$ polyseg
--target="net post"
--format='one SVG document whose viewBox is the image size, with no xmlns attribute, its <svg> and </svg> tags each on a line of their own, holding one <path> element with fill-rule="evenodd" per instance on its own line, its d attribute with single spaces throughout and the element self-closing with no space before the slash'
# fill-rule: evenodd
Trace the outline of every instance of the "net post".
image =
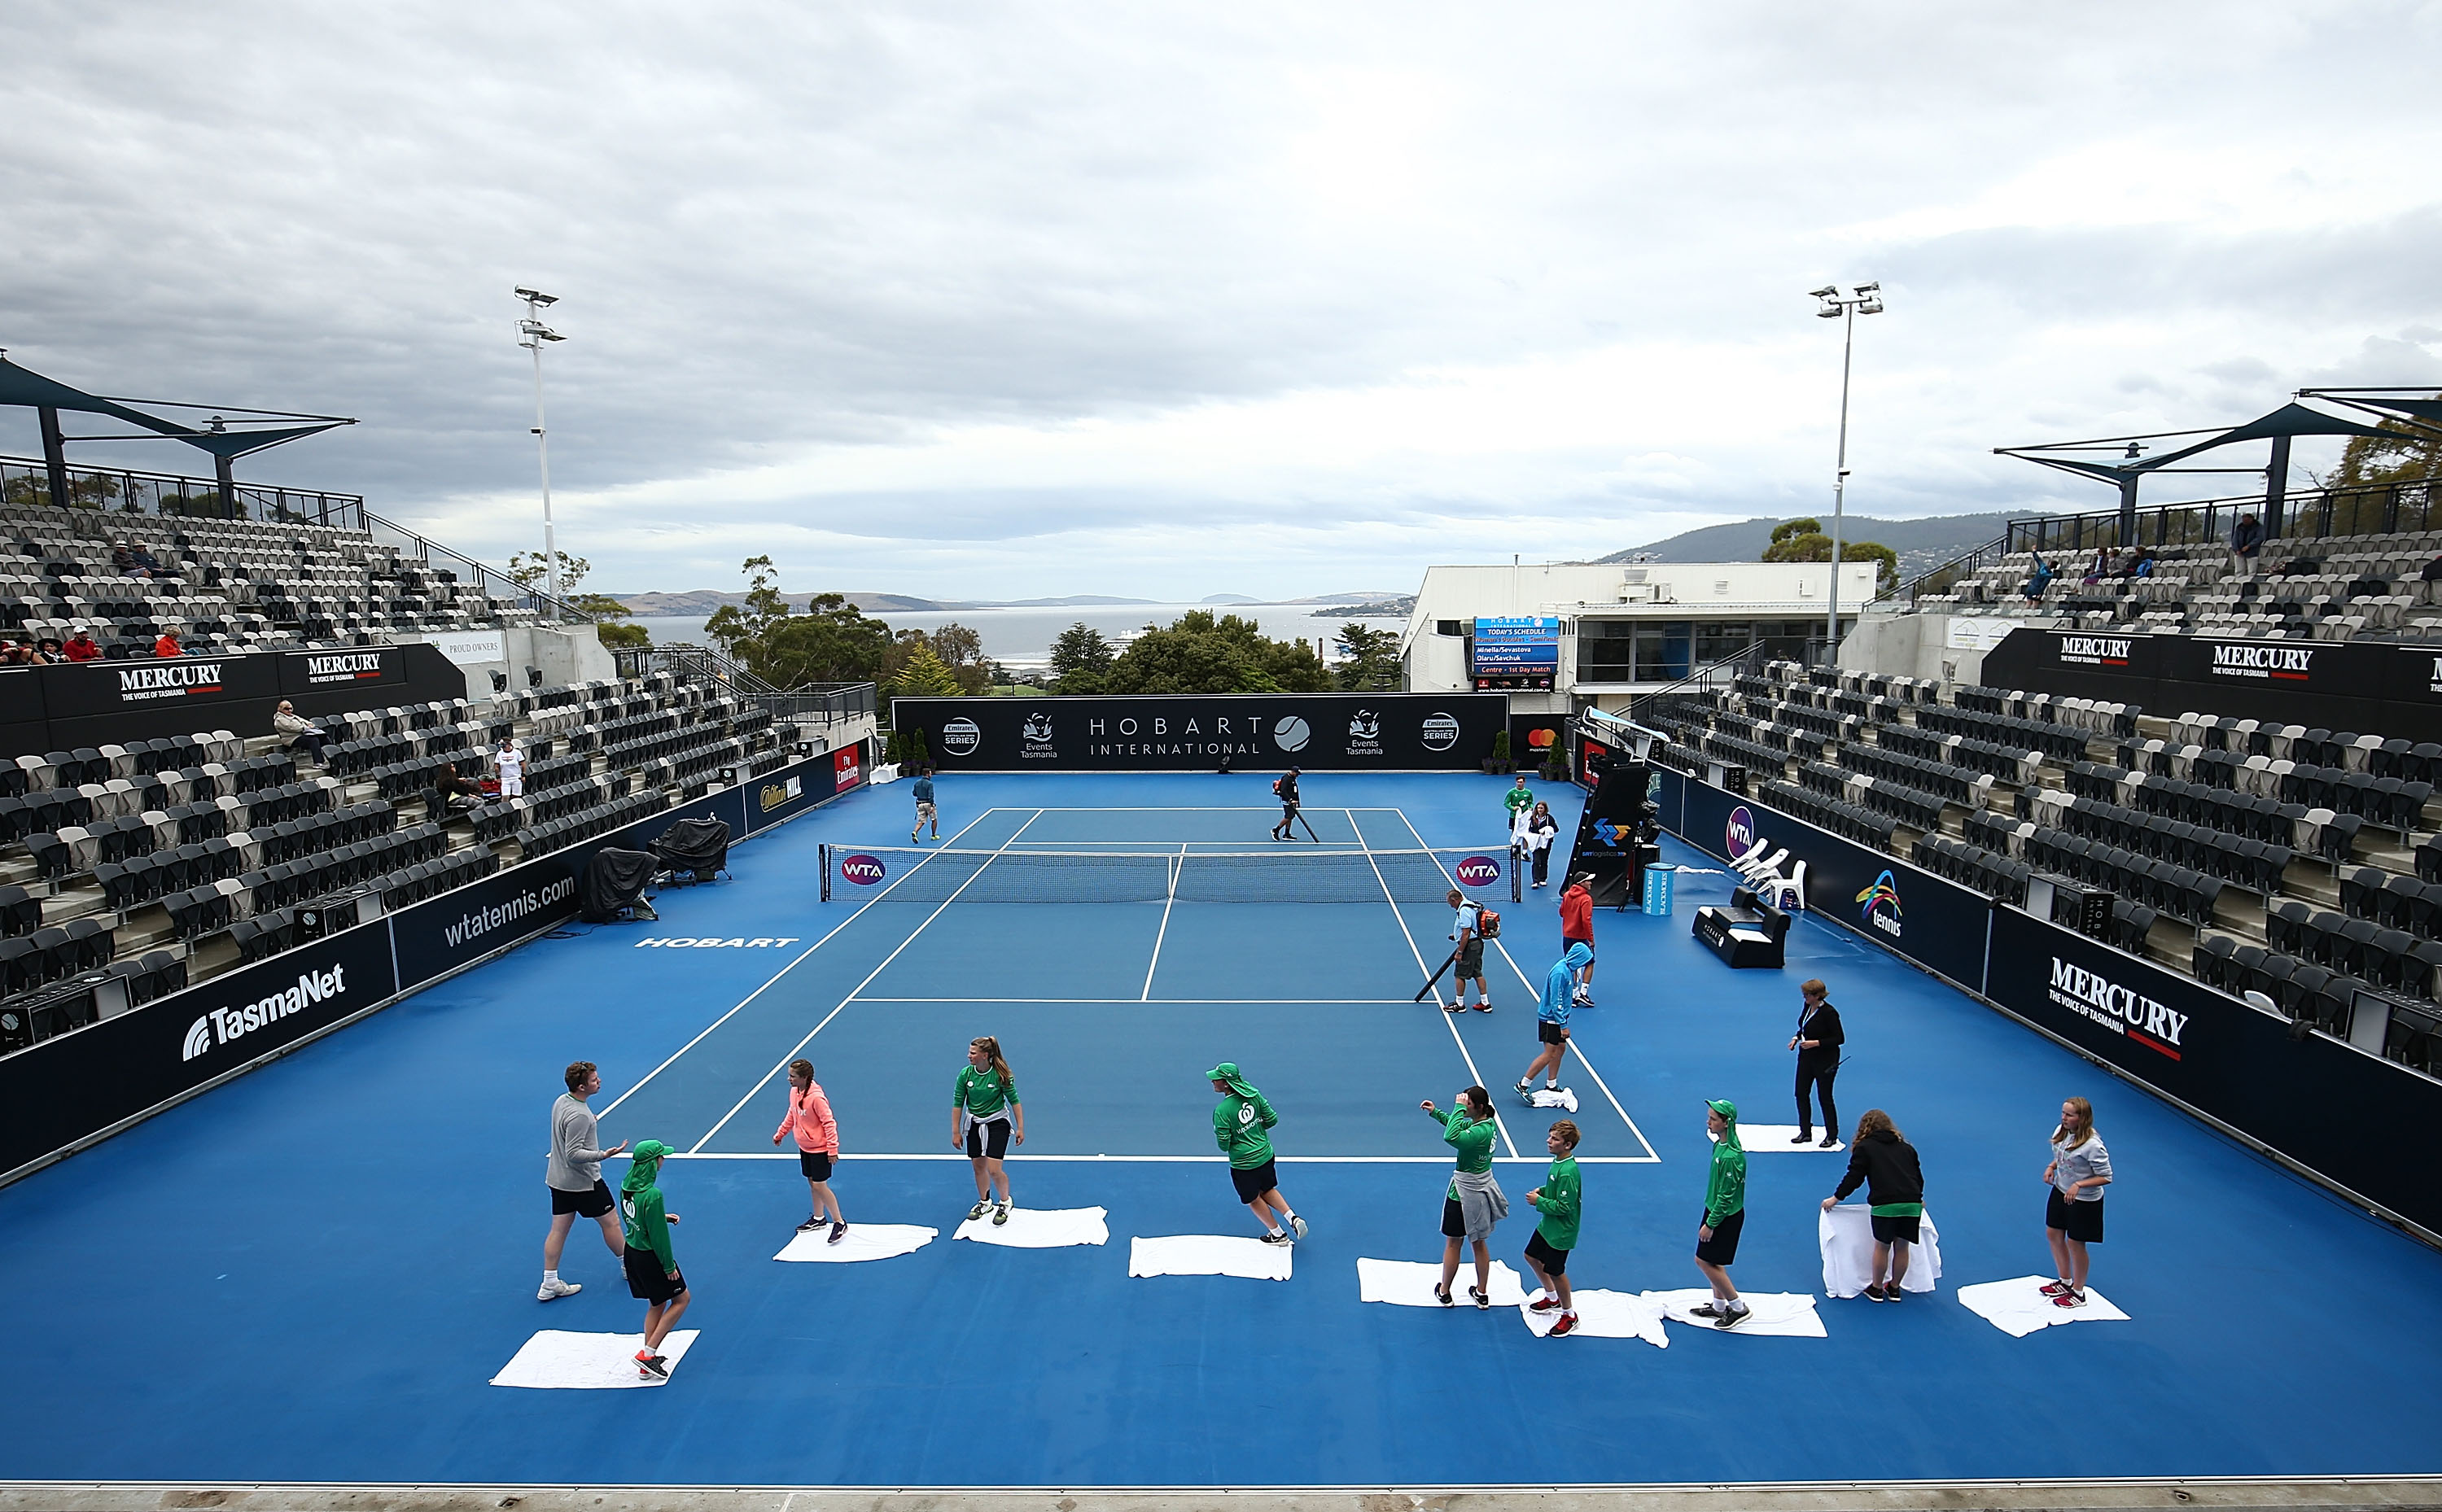
<svg viewBox="0 0 2442 1512">
<path fill-rule="evenodd" d="M 827 842 L 817 846 L 820 874 L 819 902 L 829 902 L 831 895 L 830 847 Z"/>
<path fill-rule="evenodd" d="M 1509 851 L 1510 901 L 1514 903 L 1522 902 L 1522 873 L 1527 853 L 1514 843 Z"/>
</svg>

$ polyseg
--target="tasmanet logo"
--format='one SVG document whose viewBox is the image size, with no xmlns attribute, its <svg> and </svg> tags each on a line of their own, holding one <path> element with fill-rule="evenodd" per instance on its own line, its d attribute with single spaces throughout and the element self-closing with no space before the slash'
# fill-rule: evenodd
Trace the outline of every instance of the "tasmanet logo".
<svg viewBox="0 0 2442 1512">
<path fill-rule="evenodd" d="M 325 971 L 301 973 L 297 978 L 295 986 L 237 1008 L 214 1009 L 193 1022 L 184 1036 L 181 1061 L 194 1060 L 218 1045 L 228 1045 L 258 1029 L 314 1006 L 344 995 L 347 990 L 344 979 L 345 966 L 335 966 Z"/>
</svg>

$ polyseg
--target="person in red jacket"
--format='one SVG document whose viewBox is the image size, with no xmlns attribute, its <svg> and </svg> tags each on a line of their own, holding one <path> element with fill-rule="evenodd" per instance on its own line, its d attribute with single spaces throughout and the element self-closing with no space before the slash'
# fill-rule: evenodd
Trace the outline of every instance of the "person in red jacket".
<svg viewBox="0 0 2442 1512">
<path fill-rule="evenodd" d="M 1593 879 L 1592 873 L 1580 871 L 1570 877 L 1558 903 L 1564 954 L 1568 945 L 1580 942 L 1587 947 L 1588 960 L 1578 971 L 1574 1002 L 1591 1006 L 1591 981 L 1595 967 L 1593 957 L 1595 946 L 1592 923 L 1593 907 L 1588 884 Z"/>
<path fill-rule="evenodd" d="M 96 660 L 102 657 L 103 651 L 85 628 L 79 626 L 62 648 L 66 661 L 72 664 Z"/>
<path fill-rule="evenodd" d="M 798 1232 L 811 1232 L 822 1227 L 826 1211 L 829 1214 L 830 1230 L 827 1244 L 838 1244 L 847 1229 L 839 1203 L 828 1183 L 840 1148 L 836 1122 L 823 1089 L 814 1082 L 811 1063 L 800 1057 L 789 1065 L 789 1107 L 772 1139 L 776 1146 L 788 1133 L 794 1131 L 802 1173 L 809 1183 L 813 1210 L 798 1228 Z"/>
<path fill-rule="evenodd" d="M 156 641 L 154 653 L 156 658 L 176 658 L 185 654 L 179 636 L 174 629 L 165 629 Z"/>
</svg>

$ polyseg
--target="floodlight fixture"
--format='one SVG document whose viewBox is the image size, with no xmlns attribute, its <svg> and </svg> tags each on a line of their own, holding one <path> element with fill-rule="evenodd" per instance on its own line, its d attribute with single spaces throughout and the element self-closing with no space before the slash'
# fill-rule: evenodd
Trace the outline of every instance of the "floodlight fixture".
<svg viewBox="0 0 2442 1512">
<path fill-rule="evenodd" d="M 516 297 L 538 305 L 548 305 L 557 302 L 557 297 L 542 293 L 525 286 L 519 286 L 514 290 Z"/>
<path fill-rule="evenodd" d="M 554 621 L 558 621 L 560 588 L 549 489 L 547 431 L 545 427 L 543 384 L 540 355 L 543 344 L 566 339 L 538 319 L 538 309 L 556 302 L 557 298 L 522 285 L 515 290 L 516 297 L 527 303 L 526 317 L 519 322 L 519 346 L 533 353 L 536 405 L 536 421 L 530 431 L 538 440 L 544 531 L 544 559 L 547 592 L 552 601 L 551 610 Z"/>
<path fill-rule="evenodd" d="M 1852 285 L 1850 295 L 1843 296 L 1835 283 L 1810 292 L 1822 303 L 1815 315 L 1823 319 L 1844 319 L 1844 347 L 1837 456 L 1834 483 L 1834 510 L 1825 645 L 1826 661 L 1835 659 L 1839 637 L 1838 624 L 1840 586 L 1838 574 L 1842 560 L 1845 486 L 1850 472 L 1846 464 L 1846 443 L 1855 316 L 1882 313 L 1885 309 L 1878 281 Z"/>
</svg>

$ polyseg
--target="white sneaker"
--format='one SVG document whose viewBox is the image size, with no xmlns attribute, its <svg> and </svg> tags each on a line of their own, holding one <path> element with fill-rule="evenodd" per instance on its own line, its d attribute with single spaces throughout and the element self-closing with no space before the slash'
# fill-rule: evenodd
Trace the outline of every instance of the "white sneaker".
<svg viewBox="0 0 2442 1512">
<path fill-rule="evenodd" d="M 581 1284 L 556 1279 L 547 1279 L 541 1284 L 537 1294 L 538 1302 L 546 1302 L 578 1293 L 583 1289 Z"/>
<path fill-rule="evenodd" d="M 1296 1239 L 1303 1240 L 1308 1232 L 1308 1226 L 1302 1216 L 1292 1215 L 1288 1222 Z"/>
<path fill-rule="evenodd" d="M 970 1210 L 966 1219 L 973 1221 L 983 1218 L 990 1210 L 992 1205 L 989 1201 L 978 1200 Z"/>
</svg>

